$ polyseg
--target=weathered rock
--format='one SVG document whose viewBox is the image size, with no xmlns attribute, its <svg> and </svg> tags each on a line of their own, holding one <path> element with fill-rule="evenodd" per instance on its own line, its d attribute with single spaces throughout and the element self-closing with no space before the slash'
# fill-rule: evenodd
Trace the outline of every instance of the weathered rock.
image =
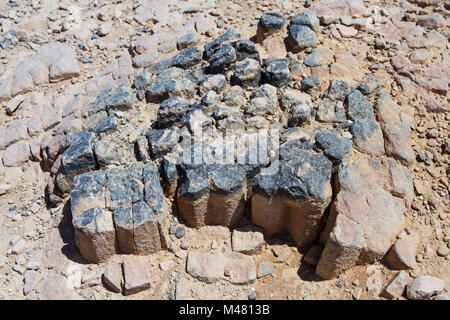
<svg viewBox="0 0 450 320">
<path fill-rule="evenodd" d="M 182 51 L 172 58 L 172 66 L 179 67 L 185 69 L 190 68 L 201 62 L 202 58 L 202 51 L 197 47 L 193 46 L 182 50 Z"/>
<path fill-rule="evenodd" d="M 192 276 L 202 281 L 209 283 L 223 279 L 235 284 L 244 284 L 253 282 L 256 278 L 256 272 L 254 263 L 252 258 L 250 257 L 236 252 L 224 255 L 220 254 L 216 254 L 195 252 L 188 252 L 186 271 Z M 225 275 L 225 270 L 229 272 Z"/>
<path fill-rule="evenodd" d="M 231 83 L 234 85 L 239 85 L 243 87 L 257 87 L 261 78 L 261 69 L 258 61 L 253 59 L 247 58 L 236 64 L 234 68 L 234 73 L 231 79 Z"/>
<path fill-rule="evenodd" d="M 278 11 L 273 11 L 271 12 L 263 12 L 259 20 L 258 25 L 257 36 L 258 42 L 262 42 L 266 37 L 279 31 L 283 28 L 286 20 L 282 14 Z"/>
<path fill-rule="evenodd" d="M 344 100 L 347 96 L 349 93 L 350 89 L 348 83 L 344 81 L 340 80 L 332 79 L 328 88 L 326 92 L 326 96 L 334 100 L 344 101 Z"/>
<path fill-rule="evenodd" d="M 257 174 L 253 180 L 252 213 L 252 222 L 264 228 L 265 236 L 271 236 L 286 230 L 300 248 L 308 247 L 318 235 L 322 222 L 324 212 L 331 200 L 331 190 L 330 179 L 332 164 L 323 154 L 315 154 L 307 150 L 303 150 L 293 141 L 281 146 L 280 153 L 281 161 L 275 174 Z"/>
<path fill-rule="evenodd" d="M 233 251 L 240 252 L 246 254 L 255 254 L 261 251 L 262 247 L 264 243 L 264 236 L 262 232 L 249 229 L 250 230 L 241 230 L 235 229 L 232 234 L 232 245 Z"/>
<path fill-rule="evenodd" d="M 75 240 L 78 248 L 84 258 L 90 262 L 98 263 L 108 260 L 116 251 L 116 239 L 112 216 L 113 215 L 109 212 L 99 208 L 94 208 L 88 210 L 73 218 L 72 220 L 75 230 Z"/>
<path fill-rule="evenodd" d="M 146 90 L 146 97 L 149 102 L 158 103 L 170 97 L 174 96 L 178 96 L 181 98 L 189 99 L 193 98 L 195 91 L 195 85 L 189 80 L 184 78 L 180 80 L 165 80 L 158 82 L 151 86 Z"/>
<path fill-rule="evenodd" d="M 30 147 L 28 141 L 19 141 L 7 147 L 3 154 L 3 165 L 6 167 L 18 167 L 25 163 L 30 157 Z"/>
<path fill-rule="evenodd" d="M 315 135 L 316 144 L 319 148 L 323 150 L 324 154 L 332 161 L 335 163 L 339 163 L 343 161 L 347 157 L 351 154 L 352 148 L 351 141 L 347 138 L 340 138 L 332 133 L 328 132 L 320 132 Z"/>
<path fill-rule="evenodd" d="M 315 33 L 312 29 L 307 26 L 294 24 L 295 25 L 290 25 L 289 30 L 289 35 L 288 40 L 291 47 L 293 51 L 298 52 L 310 47 L 315 47 L 317 42 Z"/>
<path fill-rule="evenodd" d="M 406 289 L 407 297 L 413 300 L 427 300 L 432 296 L 444 290 L 445 286 L 444 281 L 438 278 L 430 276 L 424 275 L 426 276 L 420 276 L 416 278 L 411 282 L 408 285 Z"/>
<path fill-rule="evenodd" d="M 120 293 L 122 289 L 123 281 L 123 275 L 122 268 L 121 264 L 117 263 L 118 262 L 110 261 L 106 266 L 102 278 L 107 287 L 112 291 L 116 293 Z"/>
<path fill-rule="evenodd" d="M 335 277 L 344 271 L 357 264 L 367 264 L 381 259 L 389 249 L 396 237 L 405 226 L 405 206 L 403 200 L 395 197 L 384 189 L 391 189 L 389 185 L 391 180 L 385 180 L 384 175 L 390 173 L 384 165 L 378 161 L 361 158 L 351 164 L 347 163 L 341 164 L 338 173 L 338 180 L 339 192 L 331 208 L 326 227 L 321 236 L 321 241 L 325 246 L 316 269 L 316 274 L 323 278 L 328 279 Z"/>
<path fill-rule="evenodd" d="M 396 275 L 383 290 L 380 294 L 380 296 L 385 298 L 388 299 L 396 299 L 398 298 L 402 295 L 405 290 L 405 288 L 411 281 L 412 280 L 408 273 L 404 271 L 399 271 Z"/>
<path fill-rule="evenodd" d="M 386 257 L 386 262 L 389 267 L 396 270 L 416 269 L 418 266 L 416 260 L 417 251 L 419 242 L 419 237 L 415 234 L 413 234 L 401 239 L 398 239 L 389 252 Z"/>
<path fill-rule="evenodd" d="M 386 153 L 391 156 L 398 159 L 403 162 L 409 165 L 414 161 L 415 157 L 413 150 L 412 150 L 410 138 L 412 133 L 409 125 L 403 122 L 394 121 L 386 124 L 383 129 L 385 136 L 385 145 Z"/>
<path fill-rule="evenodd" d="M 184 99 L 177 96 L 172 96 L 161 103 L 159 108 L 157 112 L 158 122 L 158 128 L 166 128 L 171 126 L 180 122 L 180 121 L 188 111 L 190 107 L 188 101 Z"/>
<path fill-rule="evenodd" d="M 303 258 L 303 260 L 307 263 L 311 265 L 316 266 L 319 260 L 323 250 L 323 247 L 320 245 L 313 245 L 311 247 Z"/>
<path fill-rule="evenodd" d="M 375 118 L 373 110 L 372 105 L 366 97 L 358 90 L 352 90 L 349 94 L 346 99 L 347 107 L 347 114 L 350 119 L 354 121 L 357 120 L 364 120 L 362 119 L 370 120 L 374 120 Z"/>
<path fill-rule="evenodd" d="M 146 290 L 150 288 L 150 270 L 148 261 L 142 257 L 129 255 L 129 256 L 124 257 L 123 261 L 124 289 L 124 294 L 129 295 L 137 293 Z"/>
<path fill-rule="evenodd" d="M 264 73 L 264 81 L 276 87 L 280 87 L 288 85 L 292 81 L 292 77 L 289 69 L 288 58 L 273 58 L 267 60 L 264 62 L 265 66 Z"/>
<path fill-rule="evenodd" d="M 273 273 L 274 271 L 274 269 L 273 264 L 267 261 L 264 261 L 258 264 L 258 272 L 257 279 L 262 278 Z"/>
<path fill-rule="evenodd" d="M 320 103 L 317 110 L 316 117 L 317 120 L 323 122 L 332 122 L 339 123 L 346 122 L 346 111 L 342 102 L 343 101 L 338 101 L 328 98 L 324 98 Z"/>
<path fill-rule="evenodd" d="M 384 154 L 385 149 L 384 147 L 383 134 L 379 125 L 376 121 L 372 120 L 362 119 L 364 120 L 356 120 L 350 128 L 356 147 L 361 151 L 370 154 L 375 155 L 379 155 Z"/>
<path fill-rule="evenodd" d="M 236 54 L 236 59 L 237 61 L 241 61 L 248 58 L 256 60 L 259 64 L 260 58 L 259 54 L 255 43 L 249 40 L 241 39 L 237 41 L 232 43 L 233 47 L 235 48 Z"/>
<path fill-rule="evenodd" d="M 216 73 L 220 73 L 227 69 L 236 59 L 236 52 L 234 48 L 229 44 L 225 44 L 220 46 L 216 52 L 209 58 L 210 68 L 211 72 Z"/>
<path fill-rule="evenodd" d="M 201 41 L 201 37 L 196 33 L 191 32 L 186 34 L 179 39 L 178 38 L 177 45 L 178 49 L 180 49 L 181 50 L 189 47 L 198 45 Z"/>
<path fill-rule="evenodd" d="M 313 30 L 317 32 L 319 29 L 320 24 L 315 12 L 311 10 L 307 10 L 303 12 L 299 14 L 298 14 L 291 18 L 290 23 L 292 25 L 296 25 L 294 24 L 301 25 L 305 25 L 309 27 Z"/>
<path fill-rule="evenodd" d="M 312 115 L 312 111 L 309 105 L 302 102 L 295 101 L 290 107 L 289 112 L 289 114 L 288 125 L 292 127 L 300 126 L 305 123 L 308 123 L 310 120 Z"/>
</svg>

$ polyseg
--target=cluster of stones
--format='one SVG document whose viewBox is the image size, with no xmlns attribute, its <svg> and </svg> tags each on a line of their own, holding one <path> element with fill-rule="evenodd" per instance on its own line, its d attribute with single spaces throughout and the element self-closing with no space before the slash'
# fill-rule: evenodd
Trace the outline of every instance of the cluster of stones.
<svg viewBox="0 0 450 320">
<path fill-rule="evenodd" d="M 189 226 L 220 225 L 231 227 L 248 211 L 254 224 L 261 226 L 268 237 L 287 232 L 303 251 L 318 242 L 320 247 L 316 273 L 323 278 L 332 278 L 355 265 L 380 260 L 389 249 L 405 225 L 405 200 L 409 200 L 413 191 L 409 171 L 392 158 L 381 156 L 385 153 L 407 164 L 411 162 L 409 137 L 400 132 L 409 130 L 388 93 L 379 93 L 380 83 L 369 75 L 353 89 L 345 81 L 333 79 L 317 104 L 313 105 L 311 95 L 317 95 L 320 80 L 312 75 L 302 80 L 302 91 L 292 89 L 291 60 L 287 58 L 274 58 L 261 61 L 255 44 L 249 40 L 242 40 L 239 33 L 231 29 L 200 49 L 194 45 L 184 49 L 172 58 L 159 61 L 137 75 L 134 84 L 137 98 L 159 105 L 156 120 L 148 131 L 135 139 L 136 143 L 130 144 L 120 128 L 119 120 L 114 117 L 114 111 L 132 109 L 134 92 L 125 86 L 104 90 L 90 108 L 90 115 L 100 114 L 98 123 L 89 131 L 81 131 L 71 135 L 54 180 L 54 189 L 62 196 L 70 192 L 72 212 L 77 244 L 83 256 L 91 262 L 104 261 L 114 253 L 147 254 L 166 247 L 163 223 L 166 216 L 165 198 L 174 201 L 175 209 Z M 276 129 L 281 132 L 280 145 L 272 147 L 278 156 L 278 170 L 272 175 L 263 175 L 262 168 L 270 164 L 244 165 L 233 163 L 195 164 L 179 161 L 192 151 L 180 137 L 191 137 L 197 127 L 210 134 L 201 142 L 200 153 L 219 151 L 223 146 L 218 138 L 225 131 Z M 316 46 L 315 32 L 320 22 L 311 10 L 291 18 L 288 41 L 295 52 Z M 261 16 L 260 27 L 264 36 L 282 28 L 286 20 L 277 13 L 268 13 Z M 379 158 L 374 160 L 363 157 L 351 163 L 347 162 L 354 153 L 353 144 L 358 151 Z M 109 168 L 122 162 L 132 163 L 123 169 Z M 369 99 L 378 99 L 375 111 Z M 331 184 L 332 174 L 336 174 L 336 187 Z M 252 151 L 246 150 L 245 157 Z"/>
</svg>

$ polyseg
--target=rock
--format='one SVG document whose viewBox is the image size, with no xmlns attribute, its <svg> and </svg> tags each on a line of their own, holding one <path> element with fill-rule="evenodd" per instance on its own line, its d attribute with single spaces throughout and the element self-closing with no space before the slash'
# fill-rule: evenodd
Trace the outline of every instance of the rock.
<svg viewBox="0 0 450 320">
<path fill-rule="evenodd" d="M 318 67 L 323 65 L 327 65 L 333 62 L 334 60 L 334 52 L 331 50 L 327 48 L 316 48 L 312 50 L 312 52 L 304 59 L 303 63 L 308 66 L 311 67 Z"/>
<path fill-rule="evenodd" d="M 189 283 L 187 279 L 183 277 L 176 283 L 175 292 L 175 300 L 188 300 L 190 297 L 189 290 L 190 288 Z"/>
<path fill-rule="evenodd" d="M 354 37 L 358 34 L 358 30 L 352 27 L 348 27 L 340 24 L 339 23 L 336 27 L 340 34 L 342 38 L 350 38 Z"/>
<path fill-rule="evenodd" d="M 372 120 L 356 120 L 350 128 L 352 135 L 357 148 L 363 152 L 368 153 L 374 155 L 379 155 L 383 154 L 385 150 L 384 148 L 383 135 L 381 129 L 379 125 L 376 121 Z"/>
<path fill-rule="evenodd" d="M 260 58 L 256 44 L 249 40 L 241 39 L 231 43 L 235 49 L 236 53 L 236 59 L 237 61 L 241 61 L 247 59 L 247 58 L 255 60 L 259 63 L 260 59 Z"/>
<path fill-rule="evenodd" d="M 413 150 L 412 150 L 410 138 L 412 133 L 409 125 L 402 122 L 394 121 L 386 124 L 383 129 L 385 137 L 385 145 L 386 153 L 391 156 L 398 159 L 406 164 L 410 164 L 414 161 L 415 157 Z"/>
<path fill-rule="evenodd" d="M 379 260 L 384 256 L 395 240 L 396 236 L 404 229 L 405 223 L 404 213 L 406 209 L 403 200 L 394 196 L 386 190 L 392 189 L 388 182 L 393 180 L 385 180 L 385 175 L 390 174 L 387 166 L 381 162 L 360 158 L 354 162 L 341 164 L 338 171 L 338 181 L 339 191 L 333 204 L 324 230 L 320 239 L 325 246 L 316 269 L 316 274 L 325 279 L 331 279 L 357 264 L 367 264 Z"/>
<path fill-rule="evenodd" d="M 332 79 L 328 88 L 326 92 L 326 96 L 330 98 L 330 99 L 342 101 L 346 98 L 349 93 L 350 89 L 348 83 L 344 81 L 340 80 Z"/>
<path fill-rule="evenodd" d="M 430 276 L 424 275 L 426 276 L 420 276 L 416 278 L 411 282 L 408 285 L 406 289 L 407 295 L 408 298 L 414 300 L 427 300 L 432 296 L 444 290 L 445 286 L 444 281 L 438 278 Z"/>
<path fill-rule="evenodd" d="M 302 51 L 310 47 L 315 47 L 317 43 L 316 36 L 313 30 L 307 26 L 303 25 L 290 25 L 289 30 L 289 35 L 288 40 L 291 47 L 293 51 L 297 52 Z"/>
<path fill-rule="evenodd" d="M 93 132 L 98 133 L 104 133 L 116 130 L 120 123 L 117 117 L 115 116 L 108 116 L 108 117 L 101 119 L 92 129 Z"/>
<path fill-rule="evenodd" d="M 158 127 L 162 129 L 167 128 L 176 124 L 178 124 L 188 111 L 190 107 L 189 102 L 185 99 L 181 98 L 177 96 L 173 96 L 161 102 L 157 112 L 158 123 Z"/>
<path fill-rule="evenodd" d="M 244 284 L 252 282 L 256 279 L 256 275 L 255 266 L 252 258 L 236 252 L 227 255 L 193 252 L 189 252 L 187 260 L 187 272 L 192 276 L 202 281 L 209 283 L 211 283 L 217 280 L 224 279 L 234 284 Z M 229 275 L 225 277 L 225 270 L 229 270 Z"/>
<path fill-rule="evenodd" d="M 185 69 L 190 68 L 201 62 L 202 58 L 202 52 L 198 47 L 194 46 L 181 50 L 177 55 L 175 55 L 172 59 L 172 66 L 179 67 Z"/>
<path fill-rule="evenodd" d="M 262 278 L 273 273 L 274 271 L 274 269 L 273 264 L 267 261 L 264 261 L 258 264 L 258 272 L 257 279 Z"/>
<path fill-rule="evenodd" d="M 270 237 L 281 232 L 288 232 L 299 248 L 304 248 L 310 246 L 318 234 L 325 209 L 331 201 L 331 190 L 330 179 L 332 164 L 324 154 L 316 154 L 306 150 L 302 150 L 297 141 L 289 141 L 280 147 L 280 160 L 278 170 L 273 174 L 257 174 L 253 180 L 251 206 L 252 222 L 264 228 L 265 235 Z"/>
<path fill-rule="evenodd" d="M 320 85 L 320 81 L 318 77 L 316 76 L 307 76 L 301 81 L 302 87 L 306 92 L 312 92 L 315 90 L 313 89 L 318 89 Z"/>
<path fill-rule="evenodd" d="M 291 106 L 289 110 L 289 114 L 288 125 L 292 127 L 297 127 L 302 125 L 302 124 L 310 122 L 312 112 L 310 106 L 301 102 L 297 101 L 295 101 Z"/>
<path fill-rule="evenodd" d="M 337 101 L 326 97 L 320 103 L 318 107 L 316 115 L 316 119 L 321 122 L 334 123 L 339 123 L 346 122 L 346 111 L 342 102 L 343 101 Z"/>
<path fill-rule="evenodd" d="M 264 81 L 276 87 L 280 87 L 288 85 L 292 81 L 292 77 L 290 72 L 287 58 L 273 58 L 265 61 L 264 77 Z"/>
<path fill-rule="evenodd" d="M 189 252 L 187 258 L 187 262 L 186 271 L 192 276 L 202 281 L 209 283 L 211 283 L 222 278 L 224 275 L 225 262 L 223 256 L 215 254 L 204 253 L 194 252 Z"/>
<path fill-rule="evenodd" d="M 158 82 L 146 89 L 146 95 L 148 102 L 159 103 L 164 100 L 170 97 L 175 96 L 186 99 L 190 99 L 193 98 L 195 91 L 195 85 L 190 80 L 186 79 L 182 79 L 178 80 L 165 80 Z"/>
<path fill-rule="evenodd" d="M 213 54 L 217 52 L 220 47 L 225 44 L 238 39 L 241 37 L 240 33 L 233 29 L 228 29 L 227 31 L 212 41 L 205 44 L 205 54 L 207 59 L 210 59 Z"/>
<path fill-rule="evenodd" d="M 27 141 L 19 141 L 7 147 L 3 154 L 3 165 L 6 167 L 18 167 L 25 163 L 30 157 L 30 147 Z"/>
<path fill-rule="evenodd" d="M 177 46 L 179 50 L 185 49 L 185 48 L 198 45 L 201 41 L 201 37 L 196 33 L 188 33 L 183 36 L 177 41 Z"/>
<path fill-rule="evenodd" d="M 25 99 L 24 96 L 20 95 L 17 95 L 7 103 L 6 107 L 6 111 L 8 115 L 12 115 L 17 109 L 20 105 Z"/>
<path fill-rule="evenodd" d="M 150 288 L 150 275 L 149 264 L 145 258 L 131 255 L 124 257 L 123 262 L 124 288 L 124 294 L 129 295 L 137 293 L 146 290 Z"/>
<path fill-rule="evenodd" d="M 203 94 L 211 90 L 216 92 L 217 93 L 221 93 L 226 88 L 227 82 L 226 78 L 222 75 L 221 74 L 218 74 L 214 75 L 210 75 L 204 80 L 200 86 L 199 90 L 201 94 Z"/>
<path fill-rule="evenodd" d="M 99 208 L 92 208 L 73 218 L 72 222 L 75 229 L 75 238 L 76 244 L 84 258 L 90 262 L 98 263 L 108 260 L 116 251 L 116 239 L 112 216 L 113 215 L 109 212 Z"/>
<path fill-rule="evenodd" d="M 14 143 L 27 138 L 27 125 L 25 121 L 21 119 L 17 120 L 12 120 L 6 127 L 6 128 L 0 131 L 0 150 L 2 150 Z"/>
<path fill-rule="evenodd" d="M 157 63 L 160 58 L 160 53 L 156 51 L 152 51 L 154 52 L 145 53 L 138 55 L 133 58 L 133 65 L 137 68 L 147 68 L 156 63 Z"/>
<path fill-rule="evenodd" d="M 218 49 L 209 59 L 210 66 L 211 72 L 216 73 L 222 73 L 231 66 L 231 65 L 236 59 L 236 52 L 234 48 L 229 44 L 224 44 L 218 48 Z"/>
<path fill-rule="evenodd" d="M 440 294 L 439 294 L 431 297 L 431 300 L 450 300 L 450 293 L 448 292 Z"/>
<path fill-rule="evenodd" d="M 27 270 L 24 274 L 24 284 L 23 293 L 24 295 L 28 295 L 32 290 L 39 282 L 42 278 L 40 274 L 38 272 L 31 270 Z"/>
<path fill-rule="evenodd" d="M 120 293 L 122 289 L 123 281 L 123 275 L 122 268 L 121 264 L 117 263 L 113 261 L 111 261 L 105 266 L 105 271 L 102 278 L 107 287 L 107 288 L 116 293 Z"/>
<path fill-rule="evenodd" d="M 261 251 L 262 247 L 265 242 L 263 233 L 259 231 L 246 230 L 242 230 L 234 229 L 232 235 L 232 245 L 233 251 L 240 252 L 246 254 L 255 254 Z"/>
<path fill-rule="evenodd" d="M 261 78 L 261 69 L 258 61 L 250 58 L 246 58 L 235 65 L 234 69 L 234 73 L 231 79 L 231 85 L 239 85 L 243 87 L 257 87 Z"/>
<path fill-rule="evenodd" d="M 431 13 L 433 14 L 424 15 L 420 15 L 416 18 L 418 19 L 417 24 L 424 27 L 432 29 L 436 29 L 440 28 L 445 25 L 444 24 L 445 22 L 443 16 L 439 13 Z"/>
<path fill-rule="evenodd" d="M 302 25 L 307 26 L 316 32 L 319 31 L 320 23 L 318 18 L 317 17 L 315 12 L 311 10 L 305 10 L 305 11 L 299 14 L 298 14 L 291 18 L 290 23 L 292 25 Z"/>
<path fill-rule="evenodd" d="M 396 275 L 383 290 L 380 294 L 380 296 L 385 298 L 388 299 L 396 299 L 402 296 L 402 295 L 405 290 L 405 288 L 411 281 L 412 280 L 408 273 L 404 271 L 399 271 Z"/>
<path fill-rule="evenodd" d="M 419 237 L 415 234 L 404 238 L 398 239 L 394 245 L 389 252 L 386 258 L 386 262 L 390 268 L 397 270 L 416 269 L 418 266 L 416 260 L 417 251 L 419 243 Z"/>
<path fill-rule="evenodd" d="M 362 93 L 365 95 L 369 95 L 375 92 L 380 88 L 381 88 L 381 84 L 380 81 L 371 75 L 366 75 L 358 86 L 357 89 Z"/>
<path fill-rule="evenodd" d="M 67 300 L 72 293 L 72 290 L 69 288 L 67 279 L 63 276 L 58 274 L 54 274 L 49 276 L 42 280 L 36 289 L 38 293 L 38 300 Z"/>
<path fill-rule="evenodd" d="M 282 14 L 278 11 L 274 11 L 272 12 L 263 12 L 259 20 L 258 25 L 257 36 L 258 42 L 262 42 L 266 37 L 279 31 L 283 28 L 286 20 Z"/>
<path fill-rule="evenodd" d="M 181 187 L 177 197 L 177 202 L 180 214 L 186 221 L 188 225 L 198 228 L 205 225 L 216 224 L 218 225 L 231 226 L 235 224 L 243 214 L 244 206 L 244 192 L 246 180 L 244 170 L 238 165 L 231 164 L 218 167 L 219 166 L 211 166 L 208 171 L 201 167 L 182 169 Z M 211 179 L 211 186 L 209 180 L 209 179 Z"/>
<path fill-rule="evenodd" d="M 384 91 L 379 94 L 376 106 L 377 116 L 378 120 L 382 123 L 386 123 L 396 121 L 400 121 L 400 108 L 397 104 L 388 93 Z"/>
<path fill-rule="evenodd" d="M 372 105 L 369 101 L 360 91 L 355 89 L 350 92 L 346 99 L 347 109 L 347 114 L 350 119 L 354 121 L 357 120 L 364 120 L 362 119 L 370 120 L 374 120 L 375 118 L 373 110 Z"/>
<path fill-rule="evenodd" d="M 320 132 L 315 135 L 316 146 L 321 149 L 322 149 L 324 153 L 329 159 L 335 163 L 339 163 L 343 161 L 347 157 L 351 154 L 352 148 L 352 144 L 349 138 L 340 138 L 332 133 L 326 132 Z"/>
</svg>

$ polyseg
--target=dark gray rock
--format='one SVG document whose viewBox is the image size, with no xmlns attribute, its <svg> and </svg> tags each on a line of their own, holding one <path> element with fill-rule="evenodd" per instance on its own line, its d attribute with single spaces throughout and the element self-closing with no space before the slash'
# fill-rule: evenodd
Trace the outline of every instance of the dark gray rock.
<svg viewBox="0 0 450 320">
<path fill-rule="evenodd" d="M 221 45 L 234 40 L 238 40 L 241 36 L 241 34 L 235 30 L 233 29 L 228 29 L 226 32 L 215 39 L 213 41 L 206 43 L 205 48 L 205 58 L 209 60 L 212 55 L 216 52 Z"/>
<path fill-rule="evenodd" d="M 134 85 L 137 90 L 144 90 L 150 85 L 151 81 L 152 74 L 149 72 L 145 70 L 144 70 L 137 75 L 136 76 L 134 81 Z"/>
<path fill-rule="evenodd" d="M 109 116 L 107 117 L 102 119 L 93 127 L 92 131 L 96 133 L 105 133 L 116 130 L 119 124 L 119 121 L 117 117 L 113 116 Z"/>
<path fill-rule="evenodd" d="M 326 92 L 326 96 L 334 100 L 344 101 L 348 94 L 349 94 L 350 88 L 347 82 L 340 80 L 332 79 L 328 88 Z"/>
<path fill-rule="evenodd" d="M 190 107 L 189 103 L 184 99 L 177 96 L 173 96 L 163 101 L 158 109 L 157 114 L 158 128 L 167 128 L 171 126 L 180 122 L 180 121 L 188 111 Z"/>
<path fill-rule="evenodd" d="M 111 111 L 120 110 L 128 110 L 132 108 L 134 101 L 134 96 L 132 91 L 127 84 L 122 84 L 112 90 L 106 100 L 107 110 L 109 114 Z"/>
<path fill-rule="evenodd" d="M 193 98 L 195 91 L 195 85 L 189 80 L 184 78 L 179 80 L 165 80 L 158 82 L 151 86 L 146 90 L 146 95 L 148 102 L 158 103 L 170 97 L 174 96 L 178 96 L 182 98 L 189 99 Z"/>
<path fill-rule="evenodd" d="M 96 163 L 93 148 L 94 134 L 90 132 L 84 131 L 79 131 L 71 134 L 71 139 L 69 148 L 66 149 L 62 156 L 61 161 L 61 170 L 64 175 L 72 178 L 76 175 L 85 172 L 93 170 L 96 168 Z"/>
<path fill-rule="evenodd" d="M 236 59 L 237 61 L 241 61 L 248 58 L 253 59 L 259 62 L 260 60 L 259 52 L 258 51 L 255 43 L 249 40 L 244 40 L 242 39 L 232 43 L 233 47 L 235 48 L 236 54 Z"/>
<path fill-rule="evenodd" d="M 265 82 L 277 87 L 282 87 L 288 85 L 292 81 L 292 77 L 289 68 L 289 62 L 287 58 L 271 58 L 273 59 L 268 59 L 264 61 L 265 66 L 264 73 L 264 80 Z"/>
<path fill-rule="evenodd" d="M 315 135 L 316 146 L 317 145 L 319 149 L 323 150 L 324 154 L 334 163 L 336 164 L 341 162 L 351 153 L 352 149 L 352 142 L 347 138 L 341 138 L 334 134 L 329 132 L 320 132 Z"/>
<path fill-rule="evenodd" d="M 171 67 L 163 71 L 157 75 L 154 81 L 154 83 L 157 83 L 161 81 L 168 80 L 178 80 L 182 78 L 183 76 L 183 70 L 177 67 Z"/>
<path fill-rule="evenodd" d="M 272 12 L 266 12 L 262 13 L 261 17 L 260 17 L 258 26 L 259 26 L 264 32 L 271 33 L 281 30 L 285 24 L 286 20 L 280 11 L 274 11 Z"/>
<path fill-rule="evenodd" d="M 185 69 L 191 68 L 192 67 L 198 64 L 202 61 L 202 52 L 198 47 L 194 46 L 193 47 L 189 47 L 181 51 L 176 55 L 172 58 L 172 66 L 179 67 Z"/>
<path fill-rule="evenodd" d="M 89 209 L 97 207 L 103 207 L 105 203 L 105 188 L 107 183 L 105 171 L 94 171 L 93 172 L 89 172 L 78 175 L 74 178 L 72 191 L 70 193 L 70 201 L 72 217 L 80 214 Z"/>
<path fill-rule="evenodd" d="M 176 146 L 177 146 L 178 142 L 178 134 L 176 129 L 170 128 L 168 129 L 159 129 L 161 130 L 155 129 L 151 130 L 147 133 L 147 137 L 150 147 L 151 154 L 153 159 L 158 158 L 173 151 Z"/>
<path fill-rule="evenodd" d="M 168 59 L 163 59 L 149 67 L 147 70 L 153 74 L 157 75 L 168 69 L 173 66 L 173 59 L 171 58 L 166 58 Z"/>
<path fill-rule="evenodd" d="M 176 163 L 176 159 L 169 156 L 165 156 L 161 161 L 161 172 L 162 184 L 164 193 L 169 199 L 173 199 L 177 188 L 178 176 L 179 178 Z"/>
<path fill-rule="evenodd" d="M 298 52 L 307 49 L 305 48 L 316 47 L 317 43 L 315 32 L 307 26 L 294 24 L 289 27 L 289 32 L 288 41 L 291 48 L 294 52 Z"/>
<path fill-rule="evenodd" d="M 288 125 L 292 127 L 295 126 L 301 126 L 301 125 L 310 121 L 312 115 L 312 111 L 309 105 L 303 103 L 298 101 L 296 101 L 291 105 L 289 114 Z"/>
<path fill-rule="evenodd" d="M 261 69 L 259 63 L 255 59 L 246 58 L 240 62 L 235 65 L 234 69 L 234 73 L 231 79 L 231 85 L 239 85 L 243 87 L 257 87 L 261 78 Z"/>
<path fill-rule="evenodd" d="M 217 73 L 222 72 L 229 67 L 230 67 L 233 62 L 236 61 L 236 52 L 234 48 L 230 44 L 226 44 L 219 47 L 217 51 L 209 58 L 210 68 L 210 72 Z"/>
<path fill-rule="evenodd" d="M 307 26 L 313 30 L 317 32 L 319 30 L 320 24 L 319 20 L 316 15 L 314 11 L 310 10 L 307 10 L 303 12 L 299 14 L 298 14 L 291 18 L 290 23 L 292 25 L 302 25 Z"/>
<path fill-rule="evenodd" d="M 150 162 L 145 164 L 142 172 L 142 176 L 144 183 L 144 198 L 146 202 L 152 209 L 156 214 L 160 215 L 164 215 L 164 195 L 163 190 L 160 183 L 160 177 L 158 167 L 154 163 Z"/>
<path fill-rule="evenodd" d="M 301 80 L 302 88 L 302 89 L 307 92 L 313 92 L 320 87 L 320 81 L 318 77 L 310 75 Z"/>
<path fill-rule="evenodd" d="M 370 102 L 360 91 L 355 89 L 351 91 L 347 97 L 346 101 L 347 107 L 347 114 L 350 119 L 354 121 L 357 120 L 367 119 L 368 120 L 374 120 L 375 118 L 373 108 Z"/>
<path fill-rule="evenodd" d="M 382 87 L 380 81 L 371 75 L 366 75 L 358 86 L 357 89 L 362 93 L 365 95 L 369 95 L 375 92 Z"/>
</svg>

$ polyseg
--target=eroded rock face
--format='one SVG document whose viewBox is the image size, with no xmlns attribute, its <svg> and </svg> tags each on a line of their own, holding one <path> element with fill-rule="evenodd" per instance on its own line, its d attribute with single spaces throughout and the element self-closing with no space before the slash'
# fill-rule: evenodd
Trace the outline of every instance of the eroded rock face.
<svg viewBox="0 0 450 320">
<path fill-rule="evenodd" d="M 116 252 L 130 254 L 147 255 L 166 247 L 166 241 L 162 227 L 166 218 L 163 191 L 160 184 L 158 169 L 152 162 L 145 163 L 138 163 L 128 168 L 89 172 L 77 176 L 74 181 L 74 188 L 71 193 L 71 202 L 74 228 L 77 244 L 84 258 L 92 262 L 104 261 Z"/>
<path fill-rule="evenodd" d="M 321 229 L 325 210 L 331 201 L 332 192 L 330 183 L 332 163 L 326 156 L 302 149 L 293 140 L 281 147 L 279 168 L 275 175 L 267 175 L 259 174 L 255 176 L 253 184 L 253 192 L 251 209 L 253 222 L 262 227 L 267 236 L 273 236 L 280 232 L 287 231 L 299 247 L 305 248 L 312 244 L 317 237 Z"/>
<path fill-rule="evenodd" d="M 325 246 L 315 272 L 323 278 L 328 279 L 335 277 L 342 272 L 358 264 L 368 264 L 381 259 L 387 252 L 397 236 L 405 228 L 405 219 L 404 214 L 406 209 L 403 198 L 412 193 L 412 182 L 410 177 L 403 175 L 404 169 L 398 165 L 390 166 L 394 163 L 390 158 L 382 161 L 361 158 L 352 163 L 344 163 L 339 167 L 337 182 L 339 191 L 331 208 L 326 227 L 320 237 Z M 402 182 L 398 181 L 403 185 L 400 194 L 398 188 L 392 184 L 394 174 L 403 176 Z"/>
</svg>

